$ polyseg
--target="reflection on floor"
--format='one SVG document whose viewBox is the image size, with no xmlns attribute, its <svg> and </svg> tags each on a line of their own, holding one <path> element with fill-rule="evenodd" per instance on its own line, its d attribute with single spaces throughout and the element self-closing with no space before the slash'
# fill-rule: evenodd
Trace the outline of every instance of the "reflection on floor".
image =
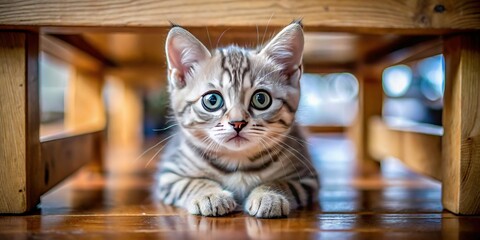
<svg viewBox="0 0 480 240">
<path fill-rule="evenodd" d="M 111 149 L 107 162 L 109 173 L 104 176 L 91 172 L 85 168 L 43 197 L 38 210 L 28 215 L 18 216 L 0 216 L 0 239 L 25 238 L 67 239 L 74 238 L 143 239 L 147 238 L 198 239 L 244 239 L 248 238 L 283 239 L 295 238 L 370 239 L 374 238 L 395 239 L 423 239 L 440 238 L 445 239 L 480 238 L 480 217 L 459 217 L 442 210 L 441 201 L 441 189 L 438 183 L 409 172 L 399 163 L 394 160 L 384 161 L 381 171 L 373 168 L 369 174 L 360 174 L 354 162 L 351 144 L 341 136 L 329 135 L 310 138 L 312 156 L 321 175 L 322 187 L 319 197 L 320 204 L 310 209 L 294 211 L 288 219 L 256 219 L 239 212 L 222 218 L 208 218 L 188 215 L 185 211 L 161 204 L 155 194 L 155 161 L 150 161 L 161 147 L 160 145 L 139 158 L 140 153 L 125 149 Z"/>
</svg>

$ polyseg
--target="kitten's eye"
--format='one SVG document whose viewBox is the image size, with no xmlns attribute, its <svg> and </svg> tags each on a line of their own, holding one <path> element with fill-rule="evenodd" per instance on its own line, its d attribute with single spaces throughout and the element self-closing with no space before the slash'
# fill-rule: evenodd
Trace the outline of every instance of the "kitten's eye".
<svg viewBox="0 0 480 240">
<path fill-rule="evenodd" d="M 223 99 L 220 93 L 218 92 L 209 92 L 205 94 L 204 94 L 202 98 L 202 106 L 203 106 L 205 110 L 212 112 L 219 110 L 222 106 L 223 108 Z"/>
<path fill-rule="evenodd" d="M 259 110 L 264 110 L 271 106 L 271 98 L 269 94 L 264 90 L 257 90 L 253 95 L 251 101 L 251 106 Z"/>
</svg>

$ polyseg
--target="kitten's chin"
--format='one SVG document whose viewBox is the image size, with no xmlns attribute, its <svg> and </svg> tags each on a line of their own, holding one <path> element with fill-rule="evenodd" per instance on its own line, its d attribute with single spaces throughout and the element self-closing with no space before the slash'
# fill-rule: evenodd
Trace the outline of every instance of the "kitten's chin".
<svg viewBox="0 0 480 240">
<path fill-rule="evenodd" d="M 233 136 L 230 138 L 229 138 L 224 142 L 221 144 L 227 149 L 233 151 L 243 151 L 251 148 L 253 144 L 252 143 L 248 138 L 242 136 L 236 135 L 238 136 Z"/>
</svg>

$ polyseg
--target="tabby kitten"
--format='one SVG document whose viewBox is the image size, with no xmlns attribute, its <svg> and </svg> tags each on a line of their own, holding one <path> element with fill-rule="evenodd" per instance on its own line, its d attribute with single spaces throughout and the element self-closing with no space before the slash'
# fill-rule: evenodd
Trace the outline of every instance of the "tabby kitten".
<svg viewBox="0 0 480 240">
<path fill-rule="evenodd" d="M 287 216 L 291 209 L 306 206 L 316 199 L 319 186 L 317 175 L 309 158 L 305 143 L 294 121 L 300 97 L 300 78 L 302 74 L 302 55 L 304 40 L 301 22 L 293 22 L 276 35 L 264 48 L 258 51 L 232 46 L 222 48 L 209 52 L 204 45 L 185 29 L 175 26 L 170 30 L 166 42 L 170 99 L 175 118 L 178 122 L 179 129 L 163 156 L 159 176 L 159 194 L 164 203 L 186 208 L 192 214 L 207 216 L 221 216 L 232 212 L 240 204 L 249 215 L 261 218 L 271 218 Z"/>
</svg>

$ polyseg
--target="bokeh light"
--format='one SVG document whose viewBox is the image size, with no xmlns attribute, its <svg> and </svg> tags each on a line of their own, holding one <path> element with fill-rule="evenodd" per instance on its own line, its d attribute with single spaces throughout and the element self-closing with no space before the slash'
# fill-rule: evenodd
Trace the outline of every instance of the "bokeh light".
<svg viewBox="0 0 480 240">
<path fill-rule="evenodd" d="M 355 77 L 355 76 L 349 73 L 337 73 L 335 74 L 331 74 L 324 76 L 327 80 L 329 89 L 328 93 L 331 101 L 337 102 L 341 102 L 350 101 L 356 98 L 358 94 L 359 88 L 358 80 Z"/>
<path fill-rule="evenodd" d="M 412 72 L 411 68 L 405 65 L 397 65 L 385 69 L 383 73 L 383 78 L 382 76 L 383 81 L 382 83 L 384 91 L 388 96 L 393 97 L 398 97 L 402 96 L 406 93 L 412 82 Z"/>
<path fill-rule="evenodd" d="M 445 65 L 443 55 L 437 55 L 421 61 L 418 65 L 418 72 L 421 77 L 420 88 L 421 93 L 429 100 L 434 101 L 441 99 L 443 97 L 445 84 L 445 70 L 444 72 Z"/>
<path fill-rule="evenodd" d="M 301 96 L 299 106 L 297 113 L 297 121 L 304 125 L 346 125 L 350 124 L 356 114 L 358 106 L 357 95 L 358 97 L 359 85 L 357 80 L 351 73 L 335 73 L 333 74 L 304 74 L 301 80 Z"/>
</svg>

